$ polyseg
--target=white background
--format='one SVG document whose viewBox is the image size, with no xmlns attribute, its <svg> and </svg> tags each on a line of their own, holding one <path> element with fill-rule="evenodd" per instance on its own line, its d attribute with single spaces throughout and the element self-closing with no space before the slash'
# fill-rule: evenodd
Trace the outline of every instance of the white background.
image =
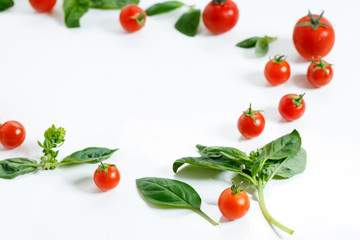
<svg viewBox="0 0 360 240">
<path fill-rule="evenodd" d="M 51 14 L 37 14 L 26 1 L 17 0 L 15 7 L 0 13 L 0 122 L 14 119 L 23 123 L 27 131 L 27 138 L 21 147 L 13 150 L 1 149 L 0 159 L 22 156 L 38 159 L 42 153 L 35 140 L 43 140 L 43 131 L 53 124 L 67 128 L 67 137 L 59 155 L 60 159 L 77 150 L 92 146 L 101 146 L 121 149 L 109 160 L 117 165 L 121 173 L 121 184 L 110 192 L 100 192 L 91 180 L 96 165 L 84 165 L 47 171 L 42 170 L 10 180 L 0 179 L 1 240 L 50 239 L 276 239 L 280 237 L 292 239 L 358 239 L 360 234 L 358 173 L 360 168 L 359 145 L 359 50 L 358 11 L 360 6 L 357 1 L 236 1 L 240 10 L 240 19 L 235 28 L 226 34 L 216 36 L 210 35 L 201 22 L 198 36 L 191 38 L 180 34 L 172 27 L 184 9 L 148 18 L 144 29 L 133 34 L 124 33 L 118 21 L 119 11 L 90 10 L 81 20 L 81 29 L 67 29 L 63 22 L 62 2 L 60 0 Z M 251 206 L 247 215 L 240 220 L 229 222 L 222 218 L 217 206 L 217 199 L 222 190 L 230 186 L 231 173 L 221 173 L 206 169 L 185 167 L 177 176 L 172 173 L 172 162 L 181 157 L 197 155 L 195 144 L 230 146 L 249 152 L 295 129 L 301 133 L 304 148 L 308 151 L 308 163 L 305 172 L 291 179 L 271 182 L 265 191 L 265 199 L 270 212 L 277 220 L 296 231 L 292 237 L 270 227 L 262 215 L 254 194 L 250 194 Z M 325 16 L 334 26 L 336 34 L 335 47 L 325 59 L 334 65 L 334 79 L 328 86 L 315 90 L 306 82 L 305 74 L 309 63 L 298 55 L 292 43 L 292 30 L 297 20 L 307 14 L 308 8 L 316 14 L 325 9 Z M 175 178 L 191 184 L 203 199 L 202 210 L 221 224 L 216 228 L 197 214 L 188 210 L 168 210 L 150 206 L 141 198 L 135 185 L 135 179 L 148 176 Z M 292 75 L 289 81 L 278 87 L 271 87 L 263 77 L 263 69 L 269 57 L 256 58 L 253 50 L 236 48 L 234 44 L 246 38 L 266 35 L 279 37 L 277 41 L 271 44 L 269 55 L 286 54 L 292 69 Z M 236 125 L 237 119 L 250 103 L 257 109 L 265 110 L 266 126 L 261 136 L 248 141 L 239 135 Z M 277 111 L 278 100 L 286 93 L 305 93 L 307 108 L 304 116 L 298 121 L 284 123 Z M 208 0 L 186 1 L 203 9 Z M 141 1 L 140 6 L 146 8 L 157 1 Z"/>
</svg>

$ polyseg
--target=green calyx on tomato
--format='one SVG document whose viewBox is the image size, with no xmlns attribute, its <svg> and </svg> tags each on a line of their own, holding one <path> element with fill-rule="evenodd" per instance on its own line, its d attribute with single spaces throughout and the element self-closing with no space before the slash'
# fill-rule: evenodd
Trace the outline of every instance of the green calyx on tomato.
<svg viewBox="0 0 360 240">
<path fill-rule="evenodd" d="M 117 167 L 113 164 L 106 164 L 106 165 L 101 162 L 103 161 L 100 161 L 100 164 L 97 170 L 95 171 L 98 172 L 104 171 L 106 175 L 106 179 L 108 180 L 108 169 L 112 167 L 116 167 L 115 168 Z"/>
<path fill-rule="evenodd" d="M 241 189 L 240 188 L 235 182 L 236 181 L 232 181 L 231 192 L 235 195 L 239 194 L 240 193 L 244 191 Z"/>
<path fill-rule="evenodd" d="M 312 62 L 311 64 L 317 67 L 315 68 L 311 71 L 311 74 L 317 70 L 322 69 L 327 75 L 328 77 L 329 75 L 329 73 L 327 69 L 325 68 L 328 66 L 332 66 L 332 64 L 326 63 L 325 64 L 323 60 L 319 55 L 319 62 L 315 62 L 314 58 L 313 57 Z"/>
<path fill-rule="evenodd" d="M 304 92 L 303 94 L 297 95 L 299 96 L 291 95 L 292 101 L 296 106 L 297 104 L 297 107 L 301 107 L 301 106 L 303 103 L 303 98 L 305 94 Z"/>
<path fill-rule="evenodd" d="M 311 27 L 315 30 L 320 26 L 327 27 L 331 27 L 331 25 L 325 24 L 321 22 L 321 19 L 324 13 L 324 11 L 317 17 L 319 18 L 314 18 L 314 17 L 309 10 L 309 12 L 308 15 L 311 20 L 310 22 L 307 22 L 296 25 L 296 27 L 310 26 Z"/>
<path fill-rule="evenodd" d="M 251 106 L 251 102 L 250 105 L 248 109 L 249 110 L 247 110 L 243 112 L 245 116 L 248 116 L 252 118 L 255 123 L 256 123 L 256 120 L 254 115 L 259 112 L 261 112 L 261 110 L 252 110 Z"/>
<path fill-rule="evenodd" d="M 215 4 L 222 4 L 226 2 L 227 1 L 229 0 L 212 0 L 212 3 Z"/>
<path fill-rule="evenodd" d="M 140 26 L 144 26 L 146 17 L 146 14 L 142 12 L 141 12 L 139 16 L 134 16 L 129 18 L 136 20 L 137 24 Z"/>
<path fill-rule="evenodd" d="M 280 64 L 286 59 L 286 56 L 284 55 L 278 55 L 274 56 L 274 57 L 271 61 L 275 63 Z"/>
</svg>

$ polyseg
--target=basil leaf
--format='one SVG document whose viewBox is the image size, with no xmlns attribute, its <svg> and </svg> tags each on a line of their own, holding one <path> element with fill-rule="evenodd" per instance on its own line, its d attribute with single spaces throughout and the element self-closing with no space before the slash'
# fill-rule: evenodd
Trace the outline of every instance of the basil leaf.
<svg viewBox="0 0 360 240">
<path fill-rule="evenodd" d="M 306 164 L 307 155 L 305 149 L 301 148 L 299 152 L 294 155 L 291 156 L 284 160 L 279 166 L 274 173 L 274 178 L 279 179 L 287 179 L 292 177 L 297 174 L 301 173 L 305 170 Z"/>
<path fill-rule="evenodd" d="M 34 172 L 37 168 L 37 161 L 31 159 L 25 158 L 10 158 L 12 159 L 7 159 L 0 161 L 0 178 L 11 179 L 16 177 L 27 173 Z"/>
<path fill-rule="evenodd" d="M 141 1 L 139 0 L 90 0 L 90 8 L 107 9 L 120 9 L 125 6 L 129 4 L 137 4 Z"/>
<path fill-rule="evenodd" d="M 198 9 L 192 9 L 182 15 L 178 21 L 176 22 L 175 27 L 178 31 L 188 36 L 192 37 L 196 35 L 200 20 L 201 11 Z"/>
<path fill-rule="evenodd" d="M 258 37 L 252 37 L 247 39 L 246 39 L 238 43 L 236 46 L 243 48 L 251 48 L 255 47 L 255 46 L 257 42 L 260 38 Z"/>
<path fill-rule="evenodd" d="M 65 15 L 65 23 L 67 27 L 72 28 L 76 27 L 80 27 L 80 18 L 87 12 L 90 7 L 90 1 L 88 0 L 64 0 L 63 4 L 63 8 Z"/>
<path fill-rule="evenodd" d="M 151 16 L 168 12 L 176 9 L 182 6 L 184 6 L 184 3 L 177 1 L 165 1 L 167 2 L 158 3 L 153 5 L 146 9 L 146 12 L 148 16 Z"/>
<path fill-rule="evenodd" d="M 112 154 L 118 150 L 119 149 L 110 150 L 112 149 L 95 147 L 91 147 L 73 153 L 70 155 L 64 158 L 60 163 L 61 165 L 70 164 L 94 163 L 96 163 L 107 159 L 111 157 Z"/>
<path fill-rule="evenodd" d="M 182 208 L 189 209 L 193 210 L 201 215 L 215 225 L 219 225 L 211 219 L 204 213 L 200 209 L 201 199 L 198 193 L 189 185 L 181 181 L 164 178 L 145 177 L 147 178 L 136 179 L 136 183 L 139 190 L 145 199 L 152 204 L 165 206 L 177 208 Z"/>
<path fill-rule="evenodd" d="M 255 52 L 256 56 L 261 57 L 266 55 L 269 49 L 268 39 L 265 36 L 264 38 L 260 38 L 259 41 L 258 39 L 255 45 Z"/>
<path fill-rule="evenodd" d="M 0 11 L 3 11 L 13 6 L 14 4 L 13 0 L 0 0 Z"/>
</svg>

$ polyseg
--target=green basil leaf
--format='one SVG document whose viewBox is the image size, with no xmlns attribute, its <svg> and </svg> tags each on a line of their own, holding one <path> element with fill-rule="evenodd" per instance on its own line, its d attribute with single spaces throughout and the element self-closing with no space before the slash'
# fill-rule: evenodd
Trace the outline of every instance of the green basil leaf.
<svg viewBox="0 0 360 240">
<path fill-rule="evenodd" d="M 107 9 L 120 9 L 129 4 L 137 4 L 141 1 L 139 0 L 89 0 L 90 2 L 90 8 Z"/>
<path fill-rule="evenodd" d="M 37 168 L 37 161 L 35 160 L 30 159 L 26 158 L 10 158 L 12 159 L 7 159 L 0 161 L 0 178 L 11 179 L 16 177 L 27 173 L 34 172 Z"/>
<path fill-rule="evenodd" d="M 178 21 L 176 22 L 175 27 L 178 31 L 188 36 L 190 36 L 192 37 L 196 35 L 200 20 L 201 12 L 199 9 L 192 9 L 182 15 Z"/>
<path fill-rule="evenodd" d="M 159 178 L 147 177 L 145 178 L 137 179 L 136 183 L 139 190 L 145 199 L 152 204 L 166 206 L 170 207 L 179 208 L 191 209 L 198 213 L 204 217 L 215 225 L 219 225 L 212 220 L 204 213 L 200 209 L 201 203 L 201 199 L 198 193 L 189 185 L 181 181 L 164 178 Z"/>
<path fill-rule="evenodd" d="M 80 27 L 80 18 L 87 12 L 90 7 L 90 1 L 88 0 L 64 0 L 63 4 L 63 8 L 65 15 L 65 23 L 67 27 L 72 28 L 76 27 Z"/>
<path fill-rule="evenodd" d="M 255 46 L 257 42 L 260 38 L 258 37 L 252 37 L 247 39 L 246 39 L 238 43 L 236 46 L 243 48 L 251 48 L 255 47 Z"/>
<path fill-rule="evenodd" d="M 263 38 L 258 39 L 255 45 L 255 52 L 256 56 L 261 57 L 266 55 L 269 49 L 268 39 L 265 37 Z"/>
<path fill-rule="evenodd" d="M 177 1 L 165 1 L 167 2 L 157 3 L 155 4 L 146 9 L 146 12 L 148 16 L 151 16 L 168 12 L 176 9 L 182 6 L 184 6 L 184 3 Z"/>
<path fill-rule="evenodd" d="M 13 0 L 0 0 L 0 11 L 3 11 L 13 6 L 14 4 Z"/>
<path fill-rule="evenodd" d="M 112 149 L 95 147 L 91 147 L 73 153 L 70 155 L 64 158 L 60 163 L 61 165 L 70 164 L 94 163 L 96 163 L 107 159 L 111 157 L 112 154 L 118 150 L 119 149 L 110 150 Z"/>
<path fill-rule="evenodd" d="M 299 152 L 289 157 L 283 161 L 282 162 L 279 166 L 274 173 L 274 178 L 279 179 L 287 179 L 293 177 L 293 176 L 303 172 L 305 170 L 306 164 L 307 155 L 305 149 L 301 148 Z"/>
</svg>

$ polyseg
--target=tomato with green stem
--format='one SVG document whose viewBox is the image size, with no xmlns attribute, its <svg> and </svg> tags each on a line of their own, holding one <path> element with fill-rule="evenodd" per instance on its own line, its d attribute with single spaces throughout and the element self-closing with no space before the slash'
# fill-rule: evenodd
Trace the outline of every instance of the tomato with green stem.
<svg viewBox="0 0 360 240">
<path fill-rule="evenodd" d="M 110 190 L 114 188 L 119 184 L 120 180 L 120 173 L 117 167 L 113 164 L 104 164 L 100 162 L 101 163 L 95 171 L 94 174 L 93 178 L 95 183 L 101 190 L 106 191 Z"/>
<path fill-rule="evenodd" d="M 13 121 L 8 121 L 1 125 L 0 126 L 0 141 L 2 145 L 6 148 L 11 149 L 15 148 L 19 146 L 24 142 L 26 134 L 25 128 L 24 127 L 20 122 L 11 120 Z"/>
<path fill-rule="evenodd" d="M 319 15 L 312 15 L 310 11 L 309 11 L 308 15 L 300 19 L 296 24 L 294 28 L 293 35 L 293 40 L 295 47 L 301 56 L 302 56 L 306 59 L 310 60 L 313 58 L 324 57 L 330 52 L 333 47 L 335 40 L 335 33 L 333 28 L 331 24 L 327 19 L 323 17 L 324 11 Z"/>
<path fill-rule="evenodd" d="M 317 88 L 327 85 L 332 79 L 333 77 L 333 73 L 332 64 L 330 64 L 325 61 L 320 57 L 319 57 L 318 61 L 313 59 L 307 71 L 307 78 L 310 84 Z"/>
<path fill-rule="evenodd" d="M 238 20 L 239 16 L 239 11 L 237 5 L 231 0 L 212 0 L 205 8 L 202 15 L 204 24 L 208 30 L 214 34 L 221 34 L 226 32 L 232 29 L 236 24 Z"/>
<path fill-rule="evenodd" d="M 50 12 L 52 10 L 56 3 L 56 0 L 29 0 L 29 1 L 31 5 L 37 12 L 41 13 Z"/>
<path fill-rule="evenodd" d="M 260 135 L 264 129 L 265 125 L 265 120 L 263 116 L 260 112 L 259 110 L 252 110 L 251 105 L 250 103 L 250 107 L 245 111 L 243 113 L 239 118 L 237 124 L 239 132 L 246 138 L 250 139 L 256 137 Z"/>
<path fill-rule="evenodd" d="M 218 200 L 218 205 L 219 209 L 223 216 L 230 220 L 233 220 L 238 219 L 242 217 L 248 212 L 250 205 L 249 197 L 245 191 L 241 189 L 233 182 L 233 185 L 229 188 L 225 189 L 221 194 Z"/>
<path fill-rule="evenodd" d="M 305 94 L 306 93 L 298 95 L 296 94 L 288 94 L 282 97 L 279 103 L 278 109 L 281 116 L 288 121 L 292 121 L 298 119 L 304 114 L 306 107 L 306 106 L 305 102 L 303 98 Z"/>
<path fill-rule="evenodd" d="M 276 55 L 273 59 L 269 60 L 265 67 L 264 72 L 265 77 L 270 84 L 275 86 L 283 83 L 287 81 L 289 78 L 291 74 L 290 66 L 286 60 L 285 59 L 285 55 Z"/>
<path fill-rule="evenodd" d="M 120 22 L 122 26 L 127 32 L 131 33 L 140 30 L 144 25 L 146 21 L 146 12 L 135 4 L 130 4 L 128 5 L 127 5 L 121 10 L 119 18 Z"/>
</svg>

